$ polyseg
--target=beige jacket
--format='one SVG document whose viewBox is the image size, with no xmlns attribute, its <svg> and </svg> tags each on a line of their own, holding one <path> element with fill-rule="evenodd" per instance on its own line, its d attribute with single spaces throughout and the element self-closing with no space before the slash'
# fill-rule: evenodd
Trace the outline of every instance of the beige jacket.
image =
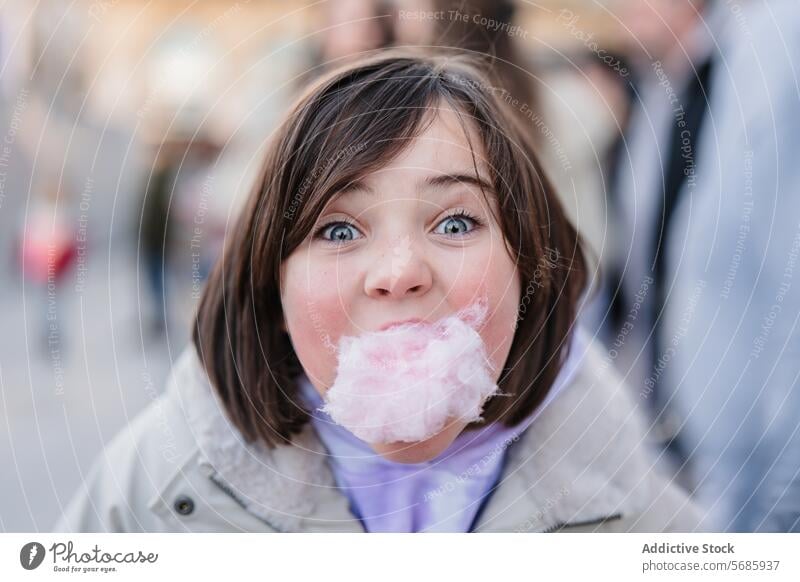
<svg viewBox="0 0 800 582">
<path fill-rule="evenodd" d="M 363 527 L 350 511 L 346 496 L 337 488 L 323 448 L 310 423 L 291 445 L 268 450 L 260 445 L 247 445 L 223 414 L 194 350 L 189 346 L 174 365 L 165 393 L 149 406 L 105 448 L 53 530 L 60 531 L 174 532 L 179 531 L 210 532 L 362 532 Z M 564 531 L 645 532 L 697 530 L 704 516 L 682 490 L 659 473 L 645 447 L 644 426 L 625 386 L 593 345 L 572 380 L 510 448 L 500 483 L 479 516 L 475 532 L 537 532 Z"/>
</svg>

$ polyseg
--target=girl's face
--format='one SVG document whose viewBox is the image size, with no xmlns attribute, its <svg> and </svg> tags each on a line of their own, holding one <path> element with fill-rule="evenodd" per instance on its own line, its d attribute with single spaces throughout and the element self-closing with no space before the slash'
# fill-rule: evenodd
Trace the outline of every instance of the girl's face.
<svg viewBox="0 0 800 582">
<path fill-rule="evenodd" d="M 507 250 L 503 233 L 494 216 L 499 213 L 478 134 L 470 130 L 479 169 L 476 175 L 471 149 L 455 111 L 443 107 L 427 130 L 414 139 L 396 159 L 333 197 L 319 217 L 312 233 L 282 264 L 281 296 L 286 328 L 298 357 L 312 384 L 323 397 L 336 380 L 338 338 L 380 330 L 386 323 L 416 318 L 431 322 L 453 314 L 484 296 L 489 298 L 489 318 L 479 331 L 498 379 L 512 344 L 521 286 L 515 263 Z M 466 425 L 455 420 L 433 438 L 415 443 L 371 444 L 372 448 L 387 459 L 409 463 L 431 460 L 447 448 Z M 482 181 L 492 205 L 489 209 L 478 182 Z"/>
</svg>

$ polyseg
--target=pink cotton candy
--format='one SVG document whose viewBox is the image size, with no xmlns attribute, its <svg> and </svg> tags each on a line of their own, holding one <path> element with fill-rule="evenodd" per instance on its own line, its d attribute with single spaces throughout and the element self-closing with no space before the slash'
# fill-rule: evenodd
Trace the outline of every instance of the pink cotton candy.
<svg viewBox="0 0 800 582">
<path fill-rule="evenodd" d="M 480 420 L 484 401 L 498 390 L 482 339 L 477 330 L 489 310 L 484 299 L 457 314 L 431 324 L 405 324 L 379 332 L 368 332 L 356 337 L 342 337 L 339 343 L 337 377 L 326 395 L 326 404 L 323 409 L 335 421 L 368 443 L 418 442 L 430 438 L 454 420 L 469 422 Z"/>
</svg>

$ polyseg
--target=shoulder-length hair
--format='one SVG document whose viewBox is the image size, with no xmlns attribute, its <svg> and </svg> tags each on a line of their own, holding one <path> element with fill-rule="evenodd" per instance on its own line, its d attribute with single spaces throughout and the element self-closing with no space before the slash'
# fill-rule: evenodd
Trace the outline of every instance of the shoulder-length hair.
<svg viewBox="0 0 800 582">
<path fill-rule="evenodd" d="M 579 235 L 568 219 L 534 151 L 534 126 L 522 127 L 512 98 L 498 90 L 477 60 L 460 56 L 428 55 L 405 52 L 385 52 L 377 57 L 361 61 L 326 76 L 306 91 L 287 116 L 268 147 L 260 177 L 209 278 L 197 312 L 192 342 L 231 421 L 248 442 L 261 441 L 269 447 L 288 442 L 309 419 L 297 398 L 295 376 L 303 371 L 284 328 L 280 292 L 280 266 L 310 233 L 329 198 L 347 184 L 384 166 L 431 121 L 429 112 L 441 102 L 457 111 L 463 124 L 471 124 L 480 139 L 500 208 L 498 219 L 522 282 L 520 307 L 510 353 L 498 379 L 500 392 L 511 397 L 491 398 L 484 407 L 485 422 L 501 421 L 512 427 L 528 416 L 546 397 L 566 357 L 577 307 L 586 283 L 586 264 Z"/>
</svg>

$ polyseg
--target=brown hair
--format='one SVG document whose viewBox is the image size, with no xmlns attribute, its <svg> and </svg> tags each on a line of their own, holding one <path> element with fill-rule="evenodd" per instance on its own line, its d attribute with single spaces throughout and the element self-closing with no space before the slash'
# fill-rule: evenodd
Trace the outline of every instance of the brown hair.
<svg viewBox="0 0 800 582">
<path fill-rule="evenodd" d="M 330 197 L 349 183 L 380 168 L 397 155 L 430 118 L 429 111 L 439 102 L 449 104 L 480 136 L 500 209 L 499 223 L 522 280 L 520 315 L 510 352 L 498 382 L 501 391 L 513 397 L 489 399 L 483 413 L 487 422 L 500 420 L 511 427 L 525 418 L 544 400 L 566 357 L 569 337 L 586 280 L 585 265 L 580 238 L 568 219 L 534 152 L 531 128 L 524 128 L 496 92 L 478 60 L 392 51 L 351 65 L 320 80 L 300 98 L 270 143 L 261 175 L 207 283 L 197 314 L 192 340 L 230 419 L 248 441 L 260 440 L 269 447 L 287 442 L 309 419 L 297 400 L 294 377 L 302 370 L 287 333 L 282 328 L 283 315 L 280 297 L 280 265 L 308 236 Z"/>
</svg>

